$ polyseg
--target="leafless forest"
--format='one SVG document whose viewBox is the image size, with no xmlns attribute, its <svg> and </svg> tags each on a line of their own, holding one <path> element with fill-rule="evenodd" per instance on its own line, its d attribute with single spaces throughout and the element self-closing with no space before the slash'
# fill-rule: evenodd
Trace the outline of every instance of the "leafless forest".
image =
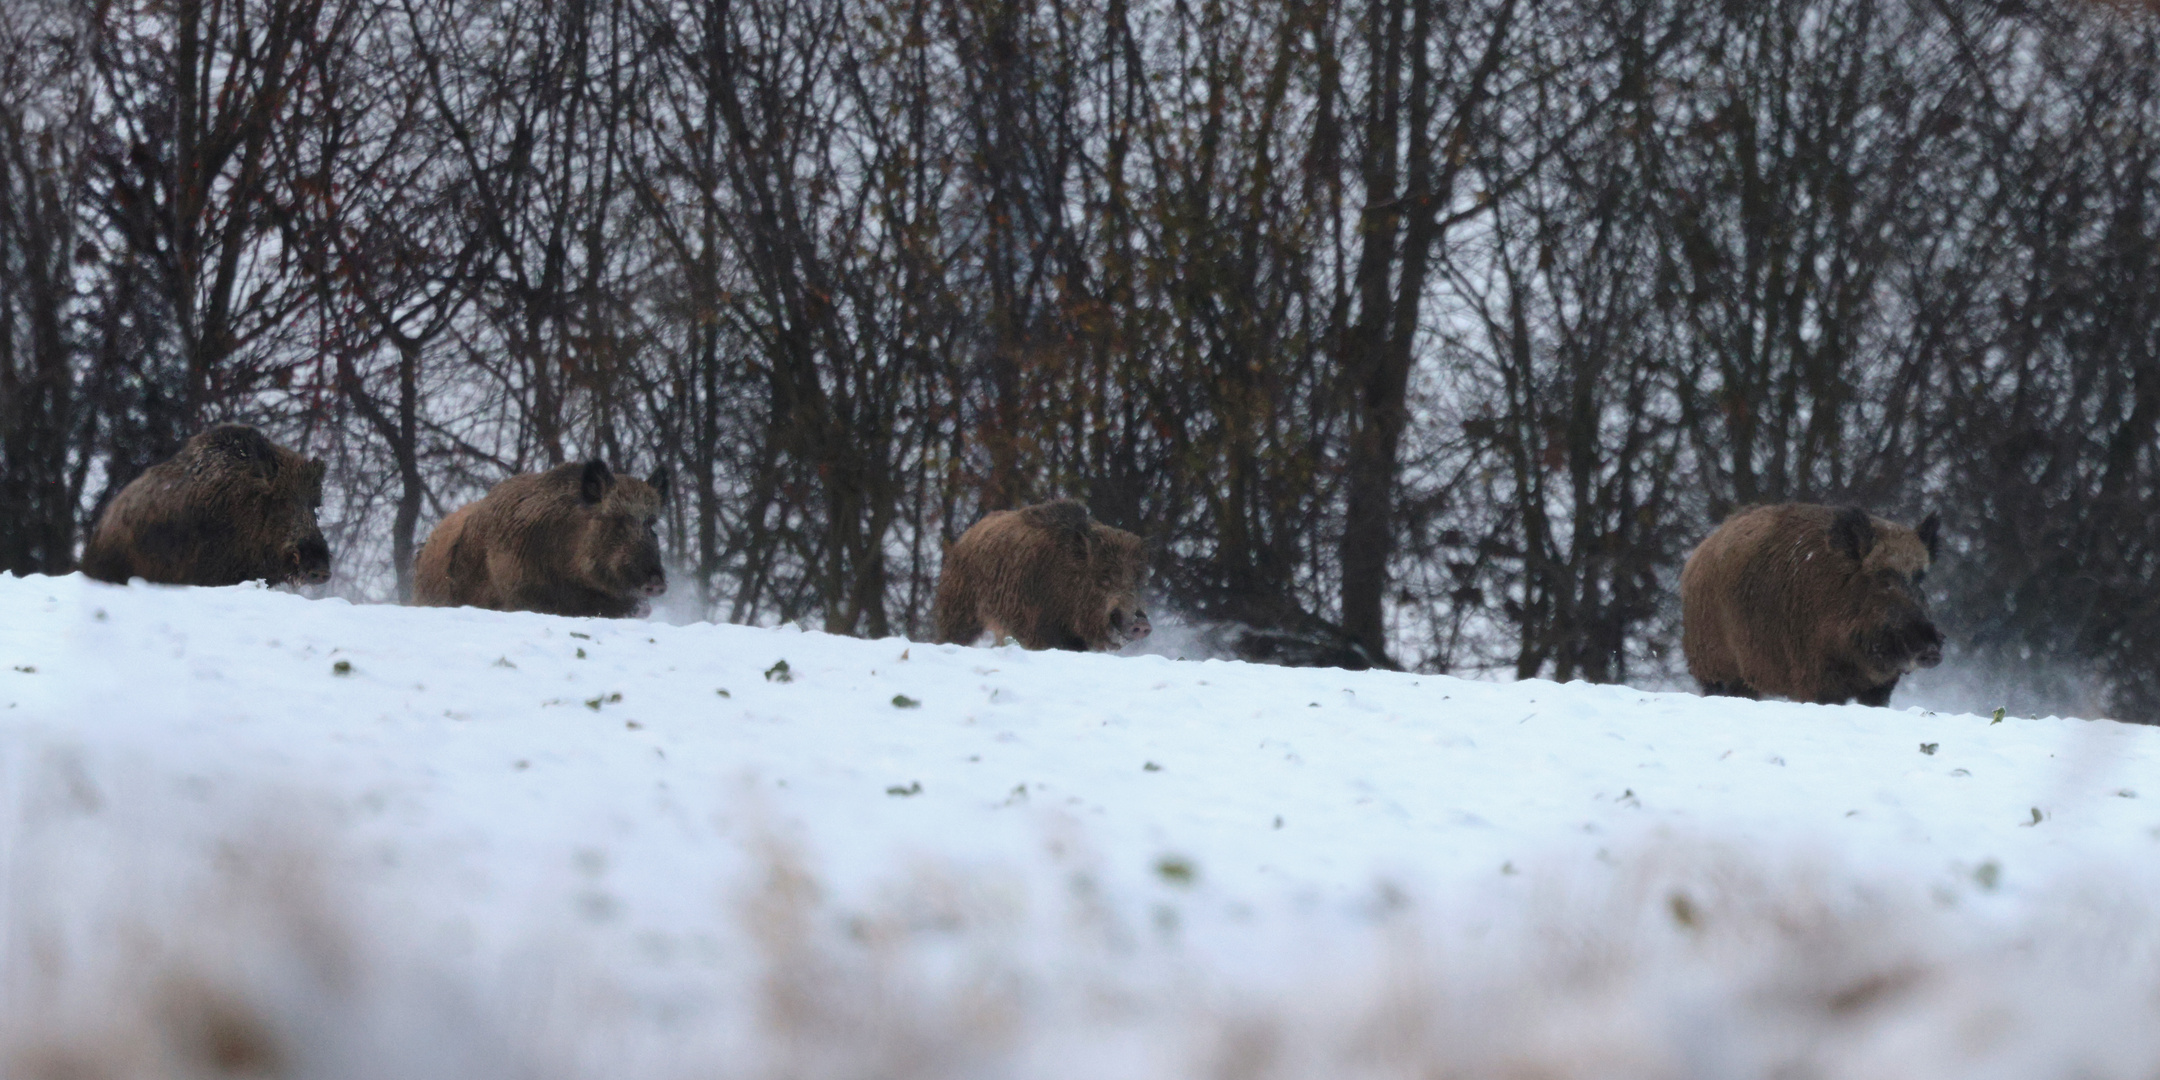
<svg viewBox="0 0 2160 1080">
<path fill-rule="evenodd" d="M 2077 671 L 2120 716 L 2160 720 L 2160 25 L 2149 10 L 1968 0 L 7 0 L 0 27 L 0 570 L 65 572 L 105 500 L 206 421 L 243 419 L 332 464 L 324 521 L 349 596 L 403 596 L 416 546 L 439 517 L 508 474 L 589 456 L 679 477 L 663 537 L 687 591 L 716 619 L 802 622 L 849 634 L 923 633 L 942 548 L 983 511 L 1068 493 L 1153 542 L 1156 588 L 1166 606 L 1245 628 L 1249 655 L 1613 681 L 1670 672 L 1677 635 L 1673 582 L 1688 547 L 1737 504 L 1789 498 L 1857 502 L 1906 521 L 1942 509 L 1948 546 L 1932 582 L 1938 616 L 1968 662 Z"/>
</svg>

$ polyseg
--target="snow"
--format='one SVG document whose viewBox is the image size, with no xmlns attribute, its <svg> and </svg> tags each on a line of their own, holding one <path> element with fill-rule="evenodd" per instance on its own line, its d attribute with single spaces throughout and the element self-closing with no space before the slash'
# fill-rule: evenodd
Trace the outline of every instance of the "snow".
<svg viewBox="0 0 2160 1080">
<path fill-rule="evenodd" d="M 256 1011 L 299 1075 L 706 1075 L 720 1061 L 731 1075 L 1395 1075 L 1393 1062 L 1537 1063 L 1552 1075 L 1751 1075 L 1805 1059 L 1825 1075 L 2137 1075 L 2156 1058 L 2154 920 L 2144 902 L 2160 826 L 2160 730 L 2113 723 L 1741 701 L 1597 686 L 958 647 L 771 629 L 362 605 L 259 588 L 191 589 L 0 575 L 0 1054 L 69 1053 L 136 1062 L 185 1042 L 167 988 L 208 986 Z M 138 1017 L 152 1036 L 118 1040 L 111 1016 Z"/>
</svg>

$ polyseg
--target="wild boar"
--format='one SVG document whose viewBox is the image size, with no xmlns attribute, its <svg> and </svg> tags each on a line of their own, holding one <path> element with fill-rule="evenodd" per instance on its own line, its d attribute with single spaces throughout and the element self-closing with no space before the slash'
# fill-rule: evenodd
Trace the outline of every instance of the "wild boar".
<svg viewBox="0 0 2160 1080">
<path fill-rule="evenodd" d="M 578 616 L 629 617 L 648 613 L 651 599 L 667 591 L 656 526 L 669 484 L 665 467 L 644 481 L 615 475 L 603 461 L 593 460 L 511 477 L 497 484 L 486 496 L 453 512 L 434 529 L 415 561 L 414 604 L 433 606 L 466 606 Z"/>
<path fill-rule="evenodd" d="M 1916 530 L 1869 515 L 1860 509 L 1794 503 L 1744 508 L 1727 519 L 1688 557 L 1681 576 L 1684 650 L 1689 669 L 1705 694 L 1755 697 L 1769 693 L 1808 703 L 1885 705 L 1902 675 L 1941 663 L 1943 637 L 1932 621 L 1920 586 L 1936 554 L 1940 519 L 1931 513 Z"/>
<path fill-rule="evenodd" d="M 104 511 L 83 553 L 82 568 L 92 578 L 120 584 L 137 577 L 156 583 L 219 586 L 254 580 L 317 585 L 331 576 L 331 555 L 317 523 L 325 465 L 276 444 L 253 427 L 230 423 L 216 425 L 192 437 L 174 457 L 147 470 L 124 487 Z"/>
<path fill-rule="evenodd" d="M 1013 510 L 991 512 L 966 531 L 947 551 L 932 609 L 939 642 L 974 643 L 987 628 L 995 642 L 1011 637 L 1027 649 L 1112 650 L 1149 635 L 1152 627 L 1139 599 L 1147 568 L 1143 541 L 1137 535 L 1091 520 L 1085 505 L 1068 499 Z"/>
</svg>

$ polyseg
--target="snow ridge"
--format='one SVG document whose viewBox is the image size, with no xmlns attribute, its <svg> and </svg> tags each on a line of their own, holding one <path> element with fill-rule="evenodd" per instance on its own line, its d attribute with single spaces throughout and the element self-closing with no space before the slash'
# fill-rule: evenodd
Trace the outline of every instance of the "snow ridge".
<svg viewBox="0 0 2160 1080">
<path fill-rule="evenodd" d="M 212 1075 L 1379 1076 L 1539 1071 L 1557 1076 L 1763 1076 L 1802 1062 L 1822 1075 L 2142 1075 L 2160 1055 L 2150 893 L 2160 731 L 2108 722 L 1749 702 L 1591 686 L 867 641 L 789 630 L 354 605 L 259 588 L 198 589 L 0 576 L 0 1059 L 31 1075 L 166 1075 L 192 1061 Z"/>
</svg>

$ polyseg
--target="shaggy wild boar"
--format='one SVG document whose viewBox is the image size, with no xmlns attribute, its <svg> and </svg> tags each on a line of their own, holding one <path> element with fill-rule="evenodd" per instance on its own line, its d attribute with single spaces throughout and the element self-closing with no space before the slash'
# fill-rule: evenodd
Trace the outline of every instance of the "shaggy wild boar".
<svg viewBox="0 0 2160 1080">
<path fill-rule="evenodd" d="M 627 617 L 649 612 L 649 599 L 667 590 L 655 524 L 667 492 L 668 474 L 664 467 L 645 481 L 615 476 L 605 463 L 595 460 L 507 478 L 482 498 L 446 516 L 427 539 L 415 562 L 414 604 L 434 606 L 467 606 L 579 616 Z"/>
<path fill-rule="evenodd" d="M 1014 510 L 992 512 L 976 523 L 947 551 L 933 604 L 939 642 L 973 643 L 987 629 L 999 643 L 1009 636 L 1028 649 L 1110 650 L 1147 636 L 1152 629 L 1138 597 L 1147 571 L 1143 543 L 1139 536 L 1091 520 L 1084 505 L 1067 499 Z"/>
<path fill-rule="evenodd" d="M 1902 675 L 1941 663 L 1943 642 L 1919 587 L 1937 549 L 1939 518 L 1931 514 L 1916 530 L 1874 517 L 1855 507 L 1784 504 L 1744 508 L 1729 518 L 1691 553 L 1681 574 L 1684 649 L 1690 672 L 1706 694 L 1754 697 L 1769 693 L 1804 702 L 1885 705 Z"/>
<path fill-rule="evenodd" d="M 105 509 L 85 549 L 81 567 L 90 577 L 121 584 L 136 576 L 157 583 L 220 586 L 261 579 L 273 583 L 320 583 L 330 578 L 330 553 L 316 520 L 325 465 L 275 444 L 253 427 L 228 422 L 196 434 L 173 458 L 154 466 L 125 486 Z"/>
</svg>

